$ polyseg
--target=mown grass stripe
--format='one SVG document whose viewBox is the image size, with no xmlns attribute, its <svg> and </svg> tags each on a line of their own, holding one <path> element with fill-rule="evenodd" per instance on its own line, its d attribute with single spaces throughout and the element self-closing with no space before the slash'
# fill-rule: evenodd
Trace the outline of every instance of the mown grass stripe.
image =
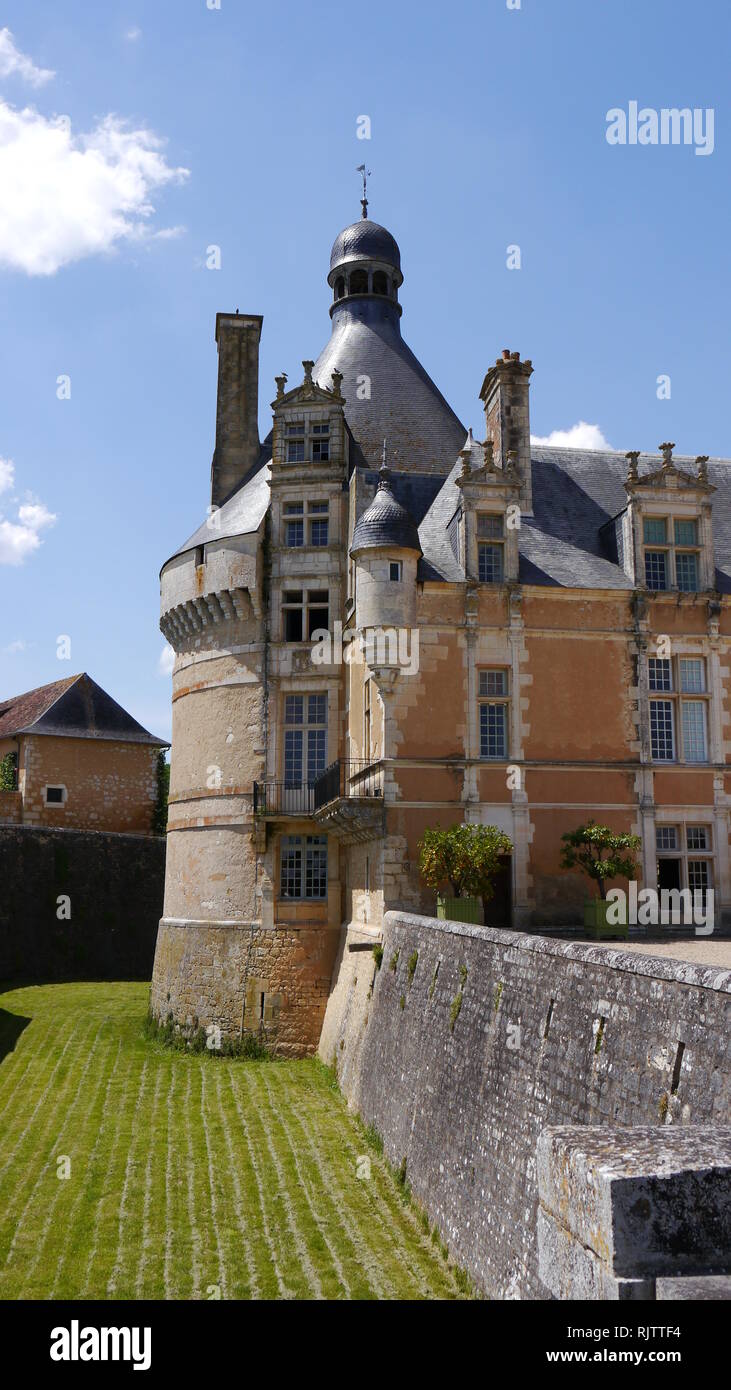
<svg viewBox="0 0 731 1390">
<path fill-rule="evenodd" d="M 343 1227 L 328 1211 L 328 1195 L 322 1180 L 322 1172 L 316 1164 L 308 1166 L 306 1154 L 299 1156 L 284 1114 L 284 1107 L 274 1099 L 273 1092 L 276 1088 L 276 1074 L 269 1068 L 260 1068 L 257 1074 L 266 1096 L 266 1103 L 274 1126 L 281 1135 L 312 1218 L 330 1258 L 336 1282 L 330 1278 L 323 1286 L 326 1297 L 330 1298 L 339 1297 L 352 1298 L 353 1282 L 359 1282 L 356 1269 L 348 1275 L 335 1243 L 338 1234 L 333 1228 L 331 1236 L 328 1230 L 340 1224 L 340 1240 L 343 1241 Z M 347 1262 L 352 1252 L 346 1237 L 344 1254 Z"/>
<path fill-rule="evenodd" d="M 148 1068 L 152 1061 L 145 1060 L 141 1074 L 136 1106 L 130 1118 L 130 1133 L 122 1192 L 119 1207 L 117 1244 L 114 1265 L 107 1284 L 107 1296 L 113 1297 L 120 1282 L 127 1257 L 125 1237 L 130 1220 L 130 1208 L 134 1208 L 133 1192 L 134 1188 L 133 1179 L 136 1164 L 135 1157 L 136 1150 L 146 1131 L 145 1125 L 135 1127 L 145 1101 Z M 125 1297 L 124 1288 L 119 1297 Z"/>
<path fill-rule="evenodd" d="M 261 1287 L 257 1274 L 257 1262 L 250 1225 L 255 1224 L 258 1228 L 259 1242 L 262 1234 L 261 1215 L 258 1201 L 253 1208 L 249 1205 L 249 1223 L 247 1223 L 242 1184 L 241 1161 L 235 1150 L 231 1130 L 228 1101 L 229 1097 L 224 1096 L 222 1067 L 216 1070 L 216 1099 L 222 1137 L 226 1153 L 226 1166 L 233 1190 L 233 1205 L 236 1230 L 231 1226 L 228 1232 L 230 1245 L 240 1240 L 244 1266 L 242 1274 L 238 1273 L 238 1261 L 232 1256 L 228 1256 L 232 1272 L 230 1280 L 231 1297 L 257 1299 L 261 1296 Z M 270 1261 L 268 1261 L 270 1270 L 274 1274 Z"/>
<path fill-rule="evenodd" d="M 391 1299 L 396 1296 L 394 1287 L 369 1242 L 366 1226 L 362 1230 L 346 1183 L 337 1180 L 329 1162 L 315 1136 L 304 1113 L 289 1098 L 288 1103 L 288 1117 L 299 1132 L 300 1145 L 305 1146 L 311 1162 L 317 1168 L 320 1178 L 320 1193 L 331 1209 L 344 1234 L 344 1241 L 349 1242 L 352 1261 L 356 1272 L 353 1297 L 359 1298 Z"/>
<path fill-rule="evenodd" d="M 46 1283 L 45 1269 L 58 1267 L 72 1227 L 75 1213 L 84 1201 L 90 1173 L 93 1167 L 104 1130 L 104 1117 L 108 1109 L 113 1079 L 122 1051 L 121 1038 L 114 1046 L 114 1037 L 109 1037 L 104 1062 L 99 1066 L 93 1095 L 85 1110 L 81 1125 L 73 1128 L 69 1146 L 61 1135 L 57 1142 L 56 1160 L 62 1145 L 70 1150 L 71 1171 L 68 1179 L 53 1175 L 55 1187 L 39 1237 L 35 1241 L 35 1253 L 26 1270 L 19 1297 L 41 1296 Z M 95 1136 L 87 1159 L 87 1136 Z M 70 1118 L 67 1114 L 66 1129 Z"/>
</svg>

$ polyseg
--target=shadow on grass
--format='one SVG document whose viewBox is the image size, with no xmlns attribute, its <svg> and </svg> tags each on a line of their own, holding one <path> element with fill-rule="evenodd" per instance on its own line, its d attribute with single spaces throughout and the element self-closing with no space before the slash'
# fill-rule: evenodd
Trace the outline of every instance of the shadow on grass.
<svg viewBox="0 0 731 1390">
<path fill-rule="evenodd" d="M 0 1065 L 8 1053 L 13 1051 L 20 1036 L 32 1019 L 0 1008 Z"/>
</svg>

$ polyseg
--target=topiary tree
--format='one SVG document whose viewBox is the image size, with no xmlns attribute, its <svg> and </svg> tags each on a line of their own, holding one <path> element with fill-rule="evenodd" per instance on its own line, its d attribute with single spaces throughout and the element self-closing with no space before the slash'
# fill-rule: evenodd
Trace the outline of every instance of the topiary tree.
<svg viewBox="0 0 731 1390">
<path fill-rule="evenodd" d="M 609 827 L 595 824 L 591 819 L 587 824 L 563 835 L 562 867 L 569 869 L 578 867 L 597 883 L 600 899 L 606 899 L 605 884 L 607 879 L 622 877 L 633 880 L 638 869 L 633 855 L 641 846 L 641 837 L 631 834 L 615 833 Z"/>
<path fill-rule="evenodd" d="M 494 893 L 493 880 L 500 867 L 501 857 L 512 852 L 513 847 L 509 837 L 496 826 L 461 824 L 445 828 L 427 828 L 418 846 L 421 874 L 428 886 L 438 893 L 448 883 L 454 897 L 481 897 L 484 907 Z"/>
</svg>

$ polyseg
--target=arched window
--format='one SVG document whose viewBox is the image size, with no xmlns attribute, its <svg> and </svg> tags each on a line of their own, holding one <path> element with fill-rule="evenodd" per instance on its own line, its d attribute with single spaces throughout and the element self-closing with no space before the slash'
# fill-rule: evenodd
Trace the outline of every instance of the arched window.
<svg viewBox="0 0 731 1390">
<path fill-rule="evenodd" d="M 373 275 L 373 293 L 386 296 L 388 295 L 388 283 L 386 274 L 382 271 L 376 271 Z"/>
<path fill-rule="evenodd" d="M 337 300 L 345 296 L 345 282 L 344 277 L 341 276 L 337 278 L 335 286 L 335 299 Z"/>
<path fill-rule="evenodd" d="M 368 276 L 366 271 L 361 270 L 357 270 L 351 273 L 349 283 L 349 294 L 362 294 L 368 292 Z"/>
</svg>

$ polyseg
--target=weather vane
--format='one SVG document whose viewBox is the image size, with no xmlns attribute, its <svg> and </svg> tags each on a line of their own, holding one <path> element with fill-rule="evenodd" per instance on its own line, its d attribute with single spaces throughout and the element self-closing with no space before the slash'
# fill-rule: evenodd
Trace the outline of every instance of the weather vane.
<svg viewBox="0 0 731 1390">
<path fill-rule="evenodd" d="M 357 171 L 362 175 L 363 191 L 363 196 L 361 200 L 362 208 L 362 219 L 367 218 L 367 209 L 368 205 L 367 194 L 367 178 L 371 176 L 371 171 L 366 169 L 365 163 L 357 166 Z"/>
</svg>

